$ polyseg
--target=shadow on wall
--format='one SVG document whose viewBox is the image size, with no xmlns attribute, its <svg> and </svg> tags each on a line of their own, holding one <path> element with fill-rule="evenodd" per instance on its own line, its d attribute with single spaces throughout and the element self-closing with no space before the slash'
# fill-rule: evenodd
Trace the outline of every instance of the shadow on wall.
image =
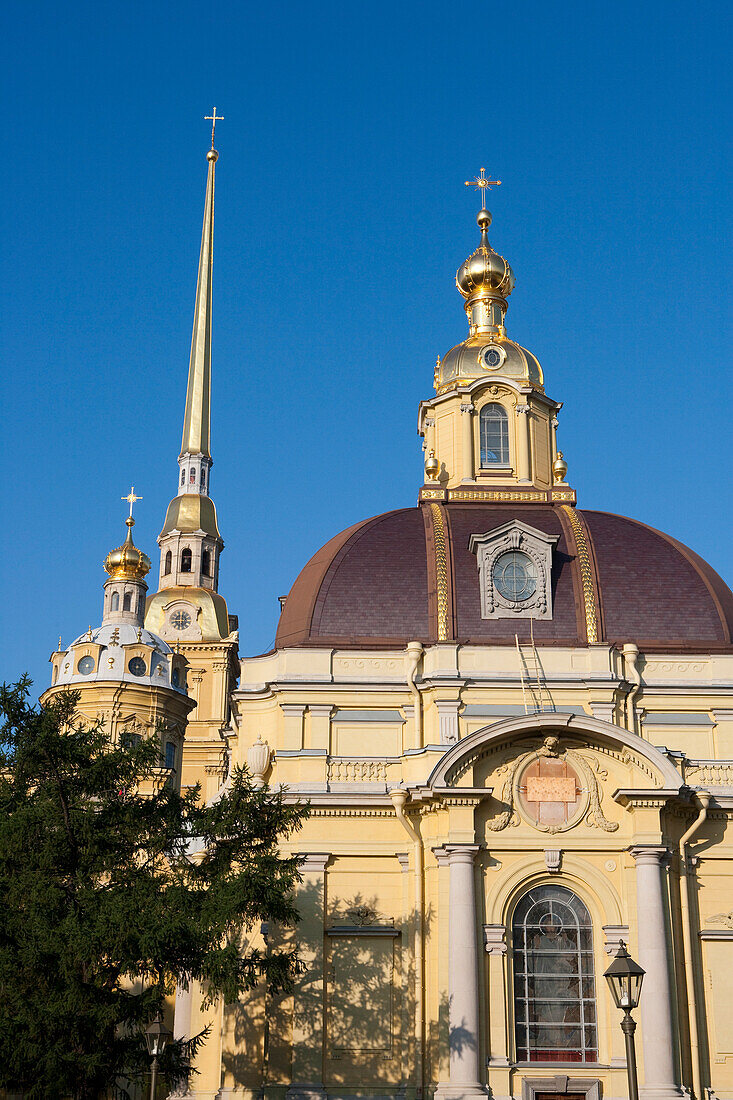
<svg viewBox="0 0 733 1100">
<path fill-rule="evenodd" d="M 326 936 L 315 914 L 324 912 L 321 885 L 306 882 L 299 890 L 296 903 L 302 916 L 300 931 L 301 957 L 309 968 L 296 982 L 293 994 L 274 996 L 266 992 L 263 985 L 225 1010 L 223 1052 L 224 1086 L 277 1091 L 295 1081 L 340 1085 L 400 1086 L 414 1076 L 415 1057 L 414 950 L 415 910 L 400 915 L 381 913 L 379 899 L 360 895 L 327 903 Z M 448 1003 L 445 997 L 439 1006 L 438 1021 L 428 1036 L 425 1071 L 427 1079 L 433 1046 L 434 1078 L 440 1050 L 446 1052 L 448 1040 Z M 299 933 L 270 928 L 270 942 L 273 947 L 286 943 Z M 450 1039 L 456 1050 L 475 1043 L 475 1038 L 459 1028 Z M 425 938 L 428 942 L 434 915 L 428 910 L 425 919 Z M 324 999 L 322 976 L 325 970 L 326 988 Z M 297 1051 L 292 1049 L 294 1029 Z"/>
</svg>

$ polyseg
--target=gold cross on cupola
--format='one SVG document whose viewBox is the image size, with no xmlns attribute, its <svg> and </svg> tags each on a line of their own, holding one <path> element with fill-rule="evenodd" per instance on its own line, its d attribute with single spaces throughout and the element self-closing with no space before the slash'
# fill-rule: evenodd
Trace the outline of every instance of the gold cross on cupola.
<svg viewBox="0 0 733 1100">
<path fill-rule="evenodd" d="M 133 507 L 134 503 L 142 499 L 142 497 L 135 495 L 134 486 L 131 486 L 130 493 L 126 496 L 124 496 L 120 499 L 127 501 L 129 504 L 129 518 L 132 518 L 133 511 Z"/>
<path fill-rule="evenodd" d="M 215 127 L 217 121 L 223 121 L 225 116 L 217 116 L 216 107 L 213 108 L 212 116 L 204 116 L 204 120 L 212 121 L 211 147 L 212 151 L 214 149 Z"/>
<path fill-rule="evenodd" d="M 488 179 L 485 174 L 485 168 L 481 166 L 480 174 L 472 180 L 465 181 L 465 186 L 471 186 L 480 189 L 482 198 L 482 207 L 485 207 L 485 192 L 487 188 L 491 190 L 491 187 L 501 185 L 501 180 L 496 180 Z"/>
</svg>

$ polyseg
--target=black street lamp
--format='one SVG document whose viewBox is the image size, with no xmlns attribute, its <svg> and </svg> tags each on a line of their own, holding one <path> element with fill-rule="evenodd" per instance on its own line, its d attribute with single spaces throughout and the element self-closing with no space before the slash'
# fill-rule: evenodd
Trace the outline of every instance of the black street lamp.
<svg viewBox="0 0 733 1100">
<path fill-rule="evenodd" d="M 158 1068 L 158 1058 L 163 1052 L 172 1034 L 163 1022 L 159 1012 L 155 1020 L 147 1028 L 145 1034 L 148 1051 L 152 1058 L 150 1100 L 155 1100 Z"/>
<path fill-rule="evenodd" d="M 634 1035 L 637 1025 L 631 1016 L 631 1011 L 639 1005 L 642 982 L 645 972 L 628 954 L 625 943 L 621 940 L 617 953 L 604 975 L 609 985 L 616 1006 L 624 1011 L 624 1017 L 621 1024 L 625 1039 L 629 1096 L 629 1100 L 638 1100 L 638 1089 L 636 1059 Z"/>
</svg>

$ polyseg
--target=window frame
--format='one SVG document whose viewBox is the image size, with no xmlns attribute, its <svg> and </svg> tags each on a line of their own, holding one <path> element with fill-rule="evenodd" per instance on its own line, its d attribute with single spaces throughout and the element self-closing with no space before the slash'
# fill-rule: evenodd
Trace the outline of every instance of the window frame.
<svg viewBox="0 0 733 1100">
<path fill-rule="evenodd" d="M 503 403 L 493 400 L 482 404 L 478 410 L 478 469 L 482 472 L 511 469 L 512 442 L 510 438 L 510 419 L 508 411 Z M 484 446 L 484 424 L 489 421 L 489 417 L 492 410 L 498 410 L 498 414 L 492 419 L 503 428 L 502 453 L 496 461 L 485 461 L 484 454 L 490 450 L 493 453 L 497 453 L 495 447 Z"/>
<path fill-rule="evenodd" d="M 520 1064 L 538 1066 L 557 1064 L 585 1066 L 599 1065 L 600 1060 L 599 1041 L 600 1035 L 593 926 L 591 914 L 583 898 L 564 883 L 543 881 L 535 884 L 521 894 L 515 903 L 510 924 L 511 956 L 511 998 L 515 1060 Z M 575 997 L 540 998 L 535 991 L 530 997 L 530 980 L 537 975 L 529 969 L 526 929 L 529 916 L 545 900 L 566 906 L 578 920 L 578 908 L 584 924 L 576 923 L 577 943 L 573 956 L 577 964 L 577 993 Z M 556 1047 L 532 1047 L 531 1028 L 560 1028 L 566 1021 L 538 1022 L 536 1008 L 538 1004 L 560 1004 L 578 1008 L 578 1021 L 568 1020 L 566 1027 L 580 1032 L 580 1045 L 574 1048 L 565 1043 Z M 592 1004 L 591 1020 L 586 1018 L 586 1008 Z M 540 982 L 553 974 L 539 972 Z M 522 941 L 518 948 L 517 932 L 522 931 Z M 523 1042 L 520 1046 L 520 1029 L 524 1029 Z M 577 1051 L 580 1057 L 570 1057 L 570 1051 Z M 537 920 L 537 929 L 541 931 L 541 915 Z M 523 994 L 517 979 L 524 980 Z M 582 947 L 585 931 L 588 947 Z M 532 1057 L 537 1052 L 545 1053 L 543 1057 Z M 549 899 L 537 896 L 550 893 Z M 546 1056 L 551 1052 L 557 1054 L 555 1058 Z"/>
</svg>

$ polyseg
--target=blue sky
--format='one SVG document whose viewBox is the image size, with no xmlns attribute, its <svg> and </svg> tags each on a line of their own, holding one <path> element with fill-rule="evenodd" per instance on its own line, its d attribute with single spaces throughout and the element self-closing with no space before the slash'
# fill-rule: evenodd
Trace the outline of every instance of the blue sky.
<svg viewBox="0 0 733 1100">
<path fill-rule="evenodd" d="M 730 449 L 730 35 L 724 3 L 434 3 L 138 3 L 6 4 L 0 53 L 6 181 L 2 206 L 3 540 L 0 675 L 10 680 L 27 669 L 42 691 L 59 634 L 67 643 L 101 617 L 102 559 L 124 536 L 122 496 L 133 482 L 138 493 L 136 539 L 151 556 L 176 480 L 209 137 L 203 116 L 219 108 L 213 350 L 212 485 L 226 547 L 219 584 L 239 622 L 243 652 L 268 650 L 277 625 L 278 601 L 315 548 L 359 518 L 415 502 L 423 465 L 415 428 L 418 401 L 432 394 L 433 363 L 467 333 L 454 271 L 477 243 L 475 195 L 462 185 L 483 165 L 504 184 L 491 195 L 493 245 L 511 261 L 517 280 L 507 319 L 508 333 L 539 355 L 550 396 L 564 402 L 559 435 L 582 506 L 626 513 L 668 531 L 693 547 L 732 583 Z"/>
</svg>

